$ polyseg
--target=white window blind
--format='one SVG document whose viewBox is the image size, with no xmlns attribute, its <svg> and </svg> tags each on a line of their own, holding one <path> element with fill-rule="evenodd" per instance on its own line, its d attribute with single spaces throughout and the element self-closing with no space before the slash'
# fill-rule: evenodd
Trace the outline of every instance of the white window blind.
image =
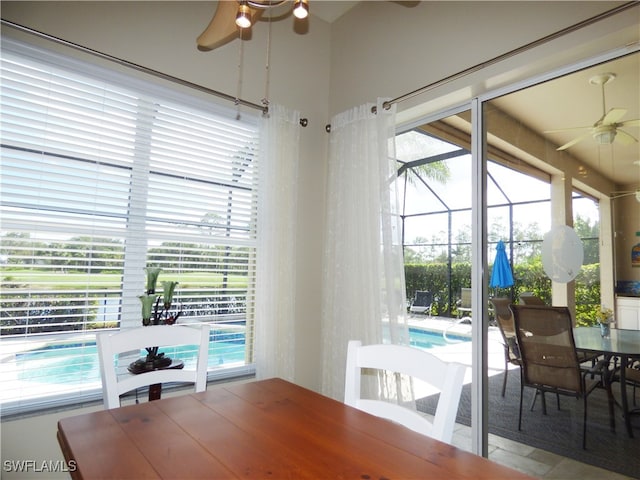
<svg viewBox="0 0 640 480">
<path fill-rule="evenodd" d="M 234 111 L 177 92 L 3 38 L 1 109 L 2 137 L 0 259 L 2 265 L 0 335 L 0 397 L 3 415 L 63 403 L 100 397 L 99 368 L 95 351 L 95 332 L 142 325 L 139 295 L 145 293 L 144 266 L 162 267 L 158 291 L 163 280 L 179 281 L 175 296 L 176 308 L 182 311 L 179 323 L 211 322 L 210 373 L 223 375 L 250 371 L 254 280 L 258 132 L 257 117 L 246 115 L 236 120 Z"/>
</svg>

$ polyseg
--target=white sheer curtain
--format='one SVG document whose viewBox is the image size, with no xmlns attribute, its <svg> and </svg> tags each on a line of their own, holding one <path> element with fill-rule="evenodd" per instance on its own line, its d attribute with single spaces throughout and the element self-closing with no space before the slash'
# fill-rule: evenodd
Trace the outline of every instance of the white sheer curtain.
<svg viewBox="0 0 640 480">
<path fill-rule="evenodd" d="M 385 111 L 381 99 L 376 107 L 377 115 L 371 112 L 372 104 L 361 106 L 337 115 L 331 120 L 330 147 L 327 188 L 327 221 L 325 245 L 322 311 L 322 393 L 343 401 L 347 341 L 354 339 L 361 340 L 364 344 L 388 342 L 393 343 L 408 343 L 404 274 L 401 229 L 396 188 L 397 168 L 394 149 L 395 125 L 395 107 Z"/>
<path fill-rule="evenodd" d="M 295 309 L 294 296 L 296 280 L 295 275 L 296 244 L 295 239 L 300 123 L 300 114 L 278 105 L 270 105 L 268 118 L 262 119 L 259 178 L 258 219 L 258 239 L 256 267 L 255 357 L 257 378 L 280 377 L 292 381 L 294 373 L 294 319 Z"/>
</svg>

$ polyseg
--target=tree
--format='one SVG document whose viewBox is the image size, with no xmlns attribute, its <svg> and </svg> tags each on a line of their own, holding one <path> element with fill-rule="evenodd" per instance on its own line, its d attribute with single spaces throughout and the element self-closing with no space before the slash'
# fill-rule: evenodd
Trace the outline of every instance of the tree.
<svg viewBox="0 0 640 480">
<path fill-rule="evenodd" d="M 0 254 L 3 259 L 3 263 L 10 265 L 29 265 L 34 264 L 38 261 L 42 254 L 47 248 L 47 243 L 40 241 L 32 240 L 29 233 L 9 232 L 1 238 Z"/>
<path fill-rule="evenodd" d="M 578 237 L 582 240 L 584 251 L 584 257 L 583 264 L 585 265 L 599 263 L 599 222 L 595 221 L 592 225 L 588 218 L 577 215 L 574 221 L 573 227 Z"/>
<path fill-rule="evenodd" d="M 422 254 L 418 251 L 417 251 L 412 247 L 405 246 L 404 251 L 404 265 L 415 264 L 419 264 L 423 262 Z"/>
<path fill-rule="evenodd" d="M 410 162 L 398 162 L 400 166 L 411 163 L 411 167 L 407 168 L 405 173 L 407 182 L 414 184 L 428 180 L 432 180 L 445 185 L 449 179 L 451 174 L 446 162 L 442 161 L 430 162 L 430 158 L 440 153 L 444 142 L 440 139 L 436 139 L 418 130 L 397 137 L 396 148 L 396 153 L 398 158 L 416 158 Z"/>
<path fill-rule="evenodd" d="M 226 223 L 222 216 L 216 213 L 210 212 L 207 212 L 200 222 L 201 224 L 199 227 L 204 234 L 209 235 L 218 235 L 222 236 L 227 234 L 227 228 Z"/>
<path fill-rule="evenodd" d="M 407 169 L 407 181 L 412 184 L 415 184 L 420 181 L 427 181 L 424 179 L 429 179 L 444 184 L 446 184 L 450 177 L 451 173 L 445 162 L 434 162 L 432 163 L 427 163 L 416 165 Z"/>
</svg>

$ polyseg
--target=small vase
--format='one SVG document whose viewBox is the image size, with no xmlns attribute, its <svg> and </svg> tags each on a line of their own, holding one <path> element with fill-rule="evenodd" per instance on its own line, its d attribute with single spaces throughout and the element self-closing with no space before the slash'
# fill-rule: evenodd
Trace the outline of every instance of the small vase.
<svg viewBox="0 0 640 480">
<path fill-rule="evenodd" d="M 609 338 L 610 334 L 610 324 L 608 323 L 599 323 L 601 334 L 601 336 L 605 338 Z"/>
</svg>

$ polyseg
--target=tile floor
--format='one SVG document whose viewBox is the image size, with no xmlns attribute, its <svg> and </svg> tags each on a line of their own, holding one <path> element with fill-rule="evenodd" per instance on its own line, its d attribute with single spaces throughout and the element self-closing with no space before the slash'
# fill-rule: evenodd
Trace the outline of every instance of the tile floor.
<svg viewBox="0 0 640 480">
<path fill-rule="evenodd" d="M 523 444 L 490 434 L 489 439 L 489 459 L 540 479 L 567 480 L 628 480 L 632 478 L 580 462 Z M 455 320 L 436 317 L 432 318 L 416 315 L 412 315 L 408 320 L 411 327 L 435 331 L 449 330 L 453 333 L 470 333 L 470 325 L 460 324 Z M 489 350 L 488 355 L 489 375 L 502 372 L 504 368 L 504 360 L 500 334 L 497 328 L 489 327 Z M 470 365 L 470 344 L 466 343 L 442 346 L 436 347 L 431 351 L 446 360 L 454 360 Z M 454 445 L 467 451 L 471 451 L 470 427 L 457 424 L 453 440 Z"/>
<path fill-rule="evenodd" d="M 496 462 L 540 479 L 567 480 L 628 480 L 632 478 L 600 468 L 586 464 L 539 449 L 490 434 L 489 439 L 489 458 Z M 454 445 L 467 451 L 471 450 L 470 428 L 462 425 L 457 425 L 453 440 Z"/>
</svg>

